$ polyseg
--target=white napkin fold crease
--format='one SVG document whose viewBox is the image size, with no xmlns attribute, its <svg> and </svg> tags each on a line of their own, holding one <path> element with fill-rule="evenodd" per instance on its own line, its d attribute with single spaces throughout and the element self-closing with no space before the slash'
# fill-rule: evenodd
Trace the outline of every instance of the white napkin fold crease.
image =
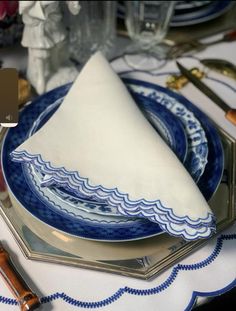
<svg viewBox="0 0 236 311">
<path fill-rule="evenodd" d="M 192 240 L 209 237 L 215 228 L 215 221 L 213 213 L 191 177 L 175 155 L 144 117 L 120 79 L 99 51 L 88 62 L 71 88 L 60 107 L 43 127 L 15 150 L 11 154 L 13 161 L 29 162 L 36 166 L 47 177 L 42 180 L 42 186 L 49 186 L 53 184 L 68 188 L 79 196 L 94 198 L 100 201 L 104 201 L 117 208 L 122 215 L 144 217 L 159 224 L 163 230 L 170 234 Z"/>
</svg>

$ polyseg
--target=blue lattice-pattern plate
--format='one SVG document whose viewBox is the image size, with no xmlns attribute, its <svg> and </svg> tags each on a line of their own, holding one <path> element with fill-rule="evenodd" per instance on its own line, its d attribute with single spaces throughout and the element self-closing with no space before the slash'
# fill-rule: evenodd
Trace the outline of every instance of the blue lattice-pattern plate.
<svg viewBox="0 0 236 311">
<path fill-rule="evenodd" d="M 66 85 L 50 92 L 40 97 L 25 109 L 21 115 L 19 125 L 15 128 L 10 129 L 7 134 L 3 143 L 2 162 L 4 173 L 8 186 L 18 202 L 34 216 L 45 223 L 67 233 L 80 237 L 85 238 L 103 241 L 123 241 L 140 239 L 163 233 L 158 224 L 142 219 L 135 218 L 113 217 L 111 216 L 105 219 L 99 215 L 93 216 L 88 213 L 82 213 L 79 218 L 63 212 L 60 205 L 56 210 L 54 203 L 47 197 L 42 199 L 42 195 L 36 189 L 36 185 L 32 186 L 32 181 L 27 180 L 26 168 L 28 164 L 21 164 L 11 161 L 9 154 L 27 138 L 33 123 L 44 111 L 48 106 L 64 96 L 68 92 L 70 85 Z M 129 83 L 135 83 L 135 81 L 129 81 Z M 47 122 L 47 116 L 43 122 Z M 214 137 L 216 141 L 218 136 Z"/>
<path fill-rule="evenodd" d="M 37 184 L 37 180 L 33 179 L 28 173 L 29 168 L 28 164 L 21 164 L 11 161 L 9 154 L 30 135 L 35 127 L 38 129 L 50 118 L 51 114 L 49 113 L 40 118 L 45 110 L 51 111 L 48 107 L 65 96 L 71 85 L 66 85 L 41 96 L 30 105 L 25 108 L 21 114 L 18 126 L 9 130 L 3 142 L 2 155 L 2 164 L 5 177 L 8 186 L 11 192 L 22 207 L 26 209 L 34 216 L 46 224 L 54 227 L 57 229 L 79 237 L 103 241 L 123 241 L 140 239 L 152 236 L 157 235 L 163 232 L 159 225 L 140 218 L 131 218 L 112 216 L 107 217 L 81 211 L 76 217 L 71 213 L 65 213 L 63 205 L 53 201 L 48 194 L 43 194 Z M 164 132 L 168 132 L 170 145 L 176 146 L 176 150 L 180 150 L 180 156 L 184 160 L 186 152 L 186 137 L 181 124 L 173 115 L 159 105 L 159 109 L 155 107 L 152 100 L 141 96 L 133 95 L 140 98 L 139 104 L 145 106 L 144 102 L 149 109 L 154 115 L 163 110 L 162 117 L 160 112 L 157 118 L 153 122 Z M 84 202 L 85 205 L 91 206 L 92 202 Z M 169 118 L 170 125 L 167 126 Z"/>
</svg>

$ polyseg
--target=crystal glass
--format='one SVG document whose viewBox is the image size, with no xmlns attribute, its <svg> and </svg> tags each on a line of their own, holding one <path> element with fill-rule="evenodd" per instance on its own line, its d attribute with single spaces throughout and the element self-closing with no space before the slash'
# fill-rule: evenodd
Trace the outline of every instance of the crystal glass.
<svg viewBox="0 0 236 311">
<path fill-rule="evenodd" d="M 105 55 L 109 57 L 114 41 L 116 33 L 116 1 L 79 1 L 81 8 L 79 14 L 76 16 L 71 15 L 70 26 L 70 49 L 72 57 L 79 62 L 82 63 L 86 62 L 91 55 L 96 51 L 101 50 Z"/>
<path fill-rule="evenodd" d="M 127 48 L 125 57 L 128 64 L 134 68 L 138 69 L 142 69 L 141 67 L 145 66 L 149 63 L 150 67 L 159 67 L 160 63 L 165 57 L 165 50 L 160 45 L 160 44 L 167 33 L 174 9 L 175 1 L 126 1 L 126 16 L 125 21 L 129 36 L 132 39 L 133 43 Z M 141 54 L 142 58 L 138 57 L 138 54 Z"/>
</svg>

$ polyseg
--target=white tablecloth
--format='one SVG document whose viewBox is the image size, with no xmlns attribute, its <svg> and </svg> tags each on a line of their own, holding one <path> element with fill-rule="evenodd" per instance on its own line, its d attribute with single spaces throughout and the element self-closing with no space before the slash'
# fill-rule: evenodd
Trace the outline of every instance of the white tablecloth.
<svg viewBox="0 0 236 311">
<path fill-rule="evenodd" d="M 4 221 L 0 218 L 0 234 L 4 244 L 10 249 L 14 262 L 31 287 L 42 299 L 43 305 L 42 310 L 90 310 L 95 309 L 107 311 L 121 310 L 126 311 L 138 310 L 159 311 L 164 310 L 179 311 L 191 309 L 197 296 L 214 296 L 225 292 L 236 285 L 236 224 L 230 227 L 217 237 L 211 240 L 203 247 L 149 282 L 116 275 L 60 265 L 27 260 L 22 254 Z M 188 85 L 182 92 L 185 95 L 232 135 L 236 136 L 236 127 L 232 126 L 224 117 L 224 113 L 214 104 L 192 86 Z M 209 78 L 204 80 L 210 85 L 218 86 L 216 90 L 232 107 L 236 108 L 236 82 L 217 74 L 209 73 Z M 198 54 L 198 58 L 226 58 L 236 64 L 236 42 L 214 46 Z M 144 73 L 129 73 L 128 76 L 143 79 L 163 85 L 165 84 L 166 74 L 159 74 L 177 71 L 174 62 L 169 62 L 164 68 L 150 76 Z M 0 310 L 19 310 L 14 299 L 2 279 L 0 279 Z M 118 71 L 125 71 L 130 70 L 120 59 L 113 64 Z M 187 66 L 197 65 L 195 59 L 183 58 L 182 63 Z M 12 60 L 7 54 L 5 65 L 14 63 L 19 67 L 19 62 Z"/>
</svg>

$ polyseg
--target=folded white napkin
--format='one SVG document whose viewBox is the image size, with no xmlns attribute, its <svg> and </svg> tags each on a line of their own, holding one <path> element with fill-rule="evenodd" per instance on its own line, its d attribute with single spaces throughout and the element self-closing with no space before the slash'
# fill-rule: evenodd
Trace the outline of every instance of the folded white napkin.
<svg viewBox="0 0 236 311">
<path fill-rule="evenodd" d="M 43 185 L 57 184 L 85 197 L 91 197 L 117 207 L 118 211 L 123 215 L 145 217 L 152 221 L 156 222 L 166 231 L 173 235 L 180 236 L 191 241 L 200 237 L 208 237 L 214 229 L 214 217 L 207 203 L 190 176 L 178 159 L 152 127 L 140 111 L 122 82 L 102 55 L 98 51 L 88 62 L 73 85 L 59 108 L 53 116 L 40 130 L 12 152 L 12 160 L 30 162 L 47 175 L 42 182 Z"/>
</svg>

